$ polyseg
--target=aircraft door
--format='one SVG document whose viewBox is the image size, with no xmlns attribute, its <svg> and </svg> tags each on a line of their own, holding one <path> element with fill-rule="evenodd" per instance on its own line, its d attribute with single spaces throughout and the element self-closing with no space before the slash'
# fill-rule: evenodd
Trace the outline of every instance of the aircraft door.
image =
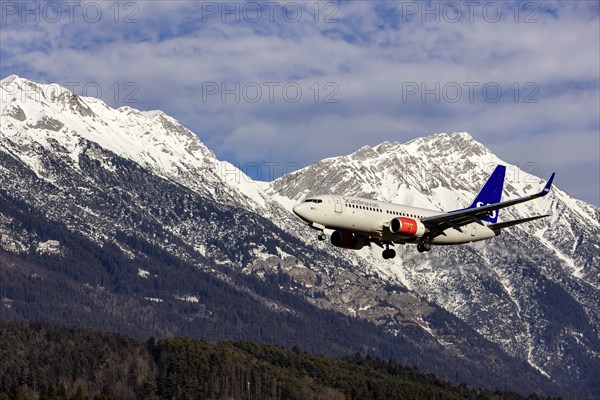
<svg viewBox="0 0 600 400">
<path fill-rule="evenodd" d="M 334 195 L 335 212 L 337 213 L 341 213 L 342 211 L 342 205 L 341 200 L 339 197 L 335 196 Z"/>
<path fill-rule="evenodd" d="M 471 237 L 475 237 L 476 235 L 477 225 L 474 223 L 472 223 L 471 226 Z"/>
</svg>

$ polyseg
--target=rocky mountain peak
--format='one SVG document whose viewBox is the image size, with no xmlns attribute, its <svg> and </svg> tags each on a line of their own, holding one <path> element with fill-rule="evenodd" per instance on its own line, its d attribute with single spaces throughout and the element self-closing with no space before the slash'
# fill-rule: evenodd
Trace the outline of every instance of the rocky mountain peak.
<svg viewBox="0 0 600 400">
<path fill-rule="evenodd" d="M 451 134 L 441 133 L 414 139 L 404 143 L 387 141 L 375 146 L 364 146 L 347 156 L 327 159 L 333 161 L 347 161 L 352 160 L 359 163 L 368 163 L 372 164 L 383 163 L 392 168 L 396 167 L 395 163 L 401 160 L 405 163 L 409 158 L 417 164 L 421 162 L 418 156 L 426 154 L 428 160 L 462 160 L 466 163 L 477 164 L 482 162 L 493 161 L 495 157 L 491 151 L 465 131 Z"/>
<path fill-rule="evenodd" d="M 3 92 L 2 101 L 24 101 L 29 100 L 40 101 L 44 100 L 50 102 L 64 102 L 72 98 L 77 96 L 66 88 L 55 83 L 45 84 L 34 82 L 16 75 L 12 75 L 0 80 L 0 87 Z"/>
<path fill-rule="evenodd" d="M 492 155 L 491 151 L 482 144 L 476 140 L 468 132 L 461 132 L 452 134 L 442 133 L 412 140 L 405 144 L 410 149 L 428 153 L 432 157 L 446 157 L 450 156 L 468 159 Z"/>
<path fill-rule="evenodd" d="M 0 89 L 2 93 L 2 111 L 20 121 L 35 126 L 37 121 L 42 118 L 52 118 L 61 122 L 66 125 L 64 119 L 76 119 L 79 124 L 83 122 L 86 128 L 92 131 L 111 131 L 115 136 L 117 131 L 119 136 L 129 136 L 130 141 L 139 141 L 140 137 L 151 137 L 156 146 L 159 142 L 165 147 L 171 147 L 171 152 L 176 145 L 201 151 L 203 156 L 215 158 L 214 153 L 204 146 L 198 137 L 176 120 L 161 111 L 142 111 L 126 106 L 114 110 L 99 98 L 79 96 L 56 83 L 44 84 L 33 82 L 15 75 L 11 75 L 0 81 Z M 128 146 L 110 148 L 119 154 L 132 158 L 133 154 L 126 152 L 139 150 Z M 85 137 L 85 127 L 81 126 L 75 131 Z M 80 117 L 90 117 L 91 121 L 81 120 Z M 94 141 L 94 134 L 86 138 Z M 12 126 L 13 130 L 19 130 L 19 127 Z"/>
<path fill-rule="evenodd" d="M 67 89 L 56 84 L 39 84 L 14 75 L 1 80 L 2 101 L 2 117 L 7 117 L 3 124 L 1 135 L 19 142 L 34 142 L 47 147 L 49 143 L 57 142 L 76 153 L 78 151 L 72 146 L 81 139 L 95 143 L 119 155 L 159 172 L 163 175 L 173 177 L 182 174 L 191 174 L 191 170 L 206 169 L 216 173 L 216 166 L 220 165 L 214 153 L 203 144 L 200 139 L 176 120 L 160 111 L 152 111 L 144 112 L 128 107 L 113 109 L 100 99 L 78 96 Z"/>
</svg>

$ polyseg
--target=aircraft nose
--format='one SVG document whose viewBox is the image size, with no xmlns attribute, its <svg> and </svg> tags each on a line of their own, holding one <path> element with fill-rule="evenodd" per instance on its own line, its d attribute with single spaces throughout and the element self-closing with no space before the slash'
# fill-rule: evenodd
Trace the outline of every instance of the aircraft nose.
<svg viewBox="0 0 600 400">
<path fill-rule="evenodd" d="M 293 207 L 293 212 L 298 216 L 302 218 L 306 217 L 307 205 L 308 204 L 302 203 L 299 204 Z"/>
<path fill-rule="evenodd" d="M 300 214 L 302 207 L 302 203 L 299 204 L 293 207 L 293 211 L 296 215 L 300 216 Z"/>
</svg>

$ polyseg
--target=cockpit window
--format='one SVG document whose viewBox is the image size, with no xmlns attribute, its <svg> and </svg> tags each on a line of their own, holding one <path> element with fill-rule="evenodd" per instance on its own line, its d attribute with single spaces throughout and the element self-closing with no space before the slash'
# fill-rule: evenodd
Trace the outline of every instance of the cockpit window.
<svg viewBox="0 0 600 400">
<path fill-rule="evenodd" d="M 321 203 L 324 201 L 321 199 L 306 199 L 305 202 Z"/>
</svg>

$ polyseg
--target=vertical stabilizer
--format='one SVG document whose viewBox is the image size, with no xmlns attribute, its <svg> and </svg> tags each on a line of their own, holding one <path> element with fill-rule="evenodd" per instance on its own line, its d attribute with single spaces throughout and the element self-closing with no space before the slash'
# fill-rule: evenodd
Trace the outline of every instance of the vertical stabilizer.
<svg viewBox="0 0 600 400">
<path fill-rule="evenodd" d="M 468 208 L 474 208 L 496 203 L 500 202 L 502 194 L 506 167 L 502 165 L 498 165 L 486 182 L 478 194 L 473 202 Z M 496 223 L 498 218 L 498 210 L 493 210 L 488 218 L 482 220 L 491 223 Z"/>
</svg>

